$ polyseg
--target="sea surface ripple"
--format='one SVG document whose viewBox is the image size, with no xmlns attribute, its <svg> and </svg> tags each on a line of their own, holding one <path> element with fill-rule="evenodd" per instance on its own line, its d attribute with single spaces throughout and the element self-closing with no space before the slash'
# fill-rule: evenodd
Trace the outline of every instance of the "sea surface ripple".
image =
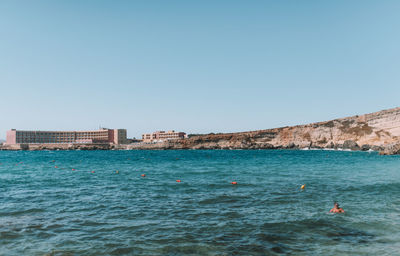
<svg viewBox="0 0 400 256">
<path fill-rule="evenodd" d="M 334 255 L 400 255 L 400 156 L 380 156 L 374 152 L 361 152 L 268 150 L 128 151 L 0 151 L 0 255 Z M 345 214 L 328 214 L 329 210 L 336 199 L 345 210 Z M 300 190 L 301 184 L 306 184 L 306 190 Z"/>
</svg>

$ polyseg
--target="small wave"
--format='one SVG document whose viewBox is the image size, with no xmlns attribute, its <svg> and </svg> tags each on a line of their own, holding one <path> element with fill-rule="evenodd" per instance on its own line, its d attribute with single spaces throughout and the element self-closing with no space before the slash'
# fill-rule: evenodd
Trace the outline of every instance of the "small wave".
<svg viewBox="0 0 400 256">
<path fill-rule="evenodd" d="M 45 210 L 40 208 L 29 208 L 31 209 L 24 210 L 12 211 L 8 212 L 0 213 L 0 216 L 17 216 L 29 214 L 34 213 L 40 213 L 45 212 Z"/>
</svg>

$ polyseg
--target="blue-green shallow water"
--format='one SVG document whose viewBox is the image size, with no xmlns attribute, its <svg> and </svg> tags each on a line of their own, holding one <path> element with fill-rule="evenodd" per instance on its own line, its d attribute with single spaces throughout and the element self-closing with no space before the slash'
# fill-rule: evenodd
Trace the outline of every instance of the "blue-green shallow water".
<svg viewBox="0 0 400 256">
<path fill-rule="evenodd" d="M 0 151 L 0 255 L 280 255 L 400 255 L 400 156 L 379 156 L 375 153 L 358 152 L 308 151 L 214 151 L 70 151 L 12 152 Z M 327 214 L 335 199 L 346 210 L 346 214 Z M 307 183 L 305 192 L 299 189 L 302 183 Z M 231 181 L 237 181 L 239 185 L 231 185 Z"/>
</svg>

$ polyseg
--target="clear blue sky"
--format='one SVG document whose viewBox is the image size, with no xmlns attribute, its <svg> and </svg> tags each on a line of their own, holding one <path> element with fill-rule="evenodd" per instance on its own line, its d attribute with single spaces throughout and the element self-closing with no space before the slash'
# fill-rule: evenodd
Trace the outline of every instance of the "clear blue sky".
<svg viewBox="0 0 400 256">
<path fill-rule="evenodd" d="M 60 130 L 98 129 L 99 125 L 112 128 L 126 128 L 130 137 L 138 137 L 144 132 L 173 129 L 190 133 L 229 132 L 261 129 L 326 120 L 400 106 L 400 1 L 297 1 L 219 1 L 215 0 L 189 1 L 91 1 L 87 0 L 65 1 L 11 1 L 0 1 L 0 138 L 5 138 L 5 131 L 11 128 L 22 129 Z"/>
</svg>

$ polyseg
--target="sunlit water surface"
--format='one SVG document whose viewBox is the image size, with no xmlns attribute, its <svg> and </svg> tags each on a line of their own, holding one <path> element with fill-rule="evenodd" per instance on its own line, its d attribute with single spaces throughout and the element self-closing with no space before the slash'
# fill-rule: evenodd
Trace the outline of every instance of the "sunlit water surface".
<svg viewBox="0 0 400 256">
<path fill-rule="evenodd" d="M 400 156 L 380 156 L 376 153 L 359 152 L 307 151 L 271 151 L 265 150 L 237 151 L 211 150 L 207 151 L 66 151 L 14 152 L 0 151 L 0 255 L 7 255 L 286 255 L 400 255 Z M 327 214 L 336 199 L 345 210 L 345 214 Z M 304 192 L 299 188 L 303 184 L 307 184 Z"/>
</svg>

